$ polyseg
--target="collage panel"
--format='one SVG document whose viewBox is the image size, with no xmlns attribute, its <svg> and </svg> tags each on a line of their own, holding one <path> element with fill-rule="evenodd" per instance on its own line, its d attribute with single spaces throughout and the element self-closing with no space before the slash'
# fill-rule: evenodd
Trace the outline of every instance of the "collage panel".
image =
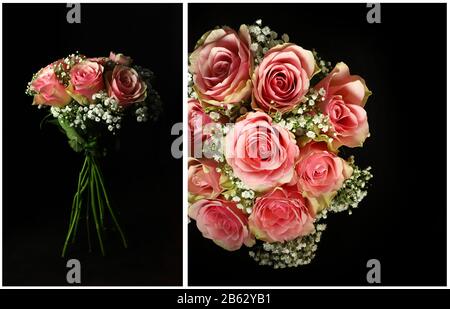
<svg viewBox="0 0 450 309">
<path fill-rule="evenodd" d="M 188 124 L 192 128 L 188 169 L 189 212 L 188 281 L 190 286 L 398 286 L 446 284 L 446 180 L 441 168 L 420 168 L 427 156 L 442 167 L 446 159 L 445 145 L 442 141 L 446 126 L 446 102 L 440 91 L 426 91 L 417 66 L 423 59 L 446 59 L 446 4 L 261 3 L 257 5 L 240 3 L 190 3 L 188 13 L 189 97 Z M 425 119 L 430 105 L 434 111 L 433 134 L 416 123 L 417 118 Z M 433 79 L 433 89 L 445 89 L 446 70 L 436 70 Z M 423 221 L 428 208 L 432 208 L 432 223 Z M 432 151 L 424 150 L 420 141 L 437 148 Z M 427 192 L 433 192 L 432 203 Z M 203 130 L 197 129 L 202 122 Z"/>
<path fill-rule="evenodd" d="M 182 207 L 177 206 L 182 204 L 182 161 L 172 155 L 171 148 L 174 137 L 170 134 L 173 124 L 182 122 L 182 15 L 182 4 L 123 3 L 41 4 L 9 3 L 3 5 L 3 217 L 3 285 L 8 286 L 52 286 L 69 285 L 106 286 L 182 286 Z M 167 25 L 160 31 L 162 21 Z"/>
</svg>

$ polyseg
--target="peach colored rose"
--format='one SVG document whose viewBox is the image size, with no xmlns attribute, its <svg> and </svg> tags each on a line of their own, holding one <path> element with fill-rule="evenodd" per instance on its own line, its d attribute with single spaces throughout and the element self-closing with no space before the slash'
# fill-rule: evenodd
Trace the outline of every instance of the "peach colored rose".
<svg viewBox="0 0 450 309">
<path fill-rule="evenodd" d="M 203 198 L 215 198 L 221 194 L 222 190 L 220 184 L 220 180 L 221 174 L 216 171 L 218 165 L 215 161 L 206 159 L 199 160 L 194 158 L 188 158 L 188 191 L 190 196 L 190 200 L 197 200 Z"/>
<path fill-rule="evenodd" d="M 31 82 L 31 88 L 38 93 L 34 97 L 33 104 L 41 105 L 60 106 L 64 106 L 71 102 L 71 97 L 66 91 L 64 85 L 60 83 L 54 72 L 53 65 L 49 65 L 42 69 L 37 73 L 37 77 Z"/>
<path fill-rule="evenodd" d="M 114 62 L 118 64 L 127 66 L 131 65 L 132 61 L 132 59 L 131 58 L 120 53 L 117 54 L 113 52 L 110 52 L 109 59 Z"/>
<path fill-rule="evenodd" d="M 251 86 L 250 73 L 252 62 L 252 58 L 249 47 L 250 41 L 250 37 L 247 26 L 242 25 L 238 33 L 227 27 L 210 31 L 203 36 L 199 42 L 197 47 L 190 57 L 190 65 L 189 70 L 193 75 L 194 87 L 199 97 L 200 101 L 211 105 L 220 106 L 226 104 L 237 104 L 244 100 L 249 98 L 251 93 Z"/>
<path fill-rule="evenodd" d="M 279 187 L 268 193 L 256 199 L 252 212 L 249 218 L 249 223 L 250 231 L 259 239 L 268 242 L 282 242 L 292 240 L 301 236 L 305 236 L 314 230 L 313 220 L 313 216 L 307 205 L 306 201 L 296 187 Z"/>
<path fill-rule="evenodd" d="M 116 65 L 112 72 L 107 72 L 106 77 L 106 88 L 109 96 L 114 98 L 123 106 L 138 102 L 141 102 L 145 100 L 146 96 L 147 85 L 140 77 L 136 71 L 132 68 L 122 65 Z"/>
<path fill-rule="evenodd" d="M 90 60 L 85 60 L 72 67 L 70 71 L 70 82 L 69 91 L 75 100 L 81 104 L 86 104 L 89 102 L 93 102 L 92 95 L 104 89 L 103 74 L 104 69 L 102 65 L 97 62 L 89 61 Z"/>
<path fill-rule="evenodd" d="M 204 133 L 205 126 L 213 122 L 212 120 L 204 111 L 198 100 L 191 98 L 188 101 L 188 118 L 189 140 L 189 151 L 190 155 L 197 158 L 201 157 L 202 153 L 202 146 L 207 137 Z"/>
<path fill-rule="evenodd" d="M 253 97 L 252 104 L 253 108 L 268 112 L 279 112 L 283 113 L 292 110 L 295 106 L 299 104 L 303 96 L 308 92 L 311 77 L 314 75 L 315 67 L 315 60 L 312 52 L 294 44 L 282 44 L 274 47 L 268 51 L 260 65 L 256 68 L 252 78 L 253 84 Z"/>
<path fill-rule="evenodd" d="M 303 195 L 309 198 L 309 202 L 312 204 L 315 211 L 319 211 L 327 206 L 338 190 L 342 187 L 344 181 L 352 175 L 352 169 L 347 162 L 333 153 L 328 151 L 327 144 L 322 142 L 310 142 L 300 149 L 300 155 L 296 167 L 296 179 L 299 190 L 303 193 Z"/>
<path fill-rule="evenodd" d="M 317 90 L 323 87 L 326 92 L 325 100 L 320 107 L 323 113 L 329 116 L 330 121 L 337 135 L 334 140 L 333 145 L 336 149 L 342 145 L 350 147 L 360 147 L 369 135 L 369 128 L 366 111 L 363 109 L 368 97 L 371 93 L 368 89 L 364 81 L 361 77 L 354 75 L 350 75 L 349 69 L 346 64 L 341 62 L 337 64 L 327 77 L 326 77 L 315 86 Z"/>
<path fill-rule="evenodd" d="M 202 199 L 193 204 L 189 208 L 189 216 L 196 221 L 197 226 L 204 237 L 212 240 L 218 245 L 229 251 L 234 251 L 239 249 L 244 244 L 249 247 L 253 246 L 255 242 L 254 238 L 250 233 L 247 226 L 248 220 L 246 216 L 236 207 L 236 203 L 219 199 Z"/>
<path fill-rule="evenodd" d="M 237 122 L 225 137 L 225 156 L 228 163 L 233 169 L 234 174 L 240 179 L 250 188 L 257 191 L 264 191 L 269 190 L 277 186 L 290 182 L 294 174 L 294 166 L 299 154 L 299 150 L 293 135 L 287 130 L 279 126 L 272 123 L 272 119 L 266 114 L 262 112 L 253 112 L 247 114 L 245 118 Z"/>
</svg>

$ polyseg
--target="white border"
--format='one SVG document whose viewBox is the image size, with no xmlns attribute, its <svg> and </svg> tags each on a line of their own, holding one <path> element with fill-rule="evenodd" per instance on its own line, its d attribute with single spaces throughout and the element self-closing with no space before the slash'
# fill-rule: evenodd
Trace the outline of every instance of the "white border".
<svg viewBox="0 0 450 309">
<path fill-rule="evenodd" d="M 10 286 L 4 287 L 1 281 L 1 288 L 5 289 L 69 289 L 152 289 L 156 290 L 167 289 L 182 290 L 188 288 L 196 290 L 201 289 L 213 290 L 222 289 L 239 290 L 268 289 L 278 290 L 281 289 L 288 289 L 292 290 L 303 289 L 307 290 L 312 289 L 399 289 L 448 289 L 448 278 L 450 278 L 449 255 L 450 254 L 449 243 L 450 236 L 448 225 L 450 215 L 447 208 L 447 286 L 442 287 L 406 286 L 188 286 L 188 260 L 187 251 L 188 241 L 187 232 L 188 228 L 187 205 L 187 167 L 188 147 L 184 145 L 183 166 L 183 282 L 183 286 L 87 286 L 44 286 L 40 287 L 28 286 Z M 302 1 L 286 0 L 278 2 L 274 0 L 221 1 L 189 0 L 168 0 L 164 1 L 144 0 L 134 0 L 133 3 L 162 3 L 183 4 L 183 89 L 179 90 L 183 92 L 183 131 L 187 133 L 187 96 L 185 95 L 188 83 L 187 78 L 187 64 L 188 46 L 187 42 L 188 38 L 188 3 L 272 3 L 276 4 L 285 3 L 307 3 L 312 1 Z M 3 225 L 2 227 L 3 202 L 3 107 L 0 110 L 0 172 L 2 176 L 0 180 L 0 219 L 0 247 L 2 251 L 0 255 L 0 278 L 3 278 L 2 274 L 3 262 L 2 258 L 3 252 Z M 3 99 L 3 24 L 0 22 L 0 30 L 2 37 L 0 44 L 0 66 L 1 70 L 0 81 L 1 104 L 5 103 Z M 448 164 L 448 146 L 450 139 L 450 131 L 447 123 L 447 195 L 450 190 L 450 185 L 448 178 L 450 168 Z M 91 2 L 100 3 L 128 3 L 125 1 L 109 0 L 83 1 L 73 1 L 79 3 L 87 3 Z M 319 3 L 367 3 L 363 1 L 350 1 L 318 0 Z M 25 3 L 30 2 L 25 0 L 11 1 L 2 1 L 0 3 Z M 41 1 L 43 3 L 66 3 L 72 1 Z M 450 82 L 447 76 L 447 103 L 449 96 Z M 400 1 L 390 0 L 385 1 L 376 1 L 383 3 L 397 3 Z M 183 144 L 188 146 L 187 139 L 187 134 L 183 135 Z M 412 0 L 407 3 L 424 3 L 424 1 L 416 0 Z M 447 1 L 433 1 L 428 3 L 447 3 Z M 447 106 L 447 122 L 450 115 L 450 111 Z M 447 19 L 450 10 L 447 4 Z M 449 49 L 449 43 L 447 37 L 447 52 Z M 447 60 L 447 74 L 449 70 L 448 58 Z M 3 5 L 0 9 L 0 14 L 2 15 Z M 449 27 L 447 24 L 447 36 L 449 32 Z"/>
</svg>

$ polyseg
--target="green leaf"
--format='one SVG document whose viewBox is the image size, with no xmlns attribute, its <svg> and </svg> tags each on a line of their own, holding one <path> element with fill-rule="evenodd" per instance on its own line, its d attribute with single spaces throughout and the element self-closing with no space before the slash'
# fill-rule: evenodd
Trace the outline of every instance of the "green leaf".
<svg viewBox="0 0 450 309">
<path fill-rule="evenodd" d="M 84 149 L 83 144 L 81 144 L 75 140 L 69 140 L 68 142 L 72 149 L 76 152 L 82 152 L 83 150 Z"/>
<path fill-rule="evenodd" d="M 69 140 L 68 142 L 74 151 L 79 152 L 83 151 L 85 148 L 86 141 L 77 133 L 76 129 L 72 127 L 63 119 L 58 119 L 59 123 L 61 127 L 64 131 Z"/>
</svg>

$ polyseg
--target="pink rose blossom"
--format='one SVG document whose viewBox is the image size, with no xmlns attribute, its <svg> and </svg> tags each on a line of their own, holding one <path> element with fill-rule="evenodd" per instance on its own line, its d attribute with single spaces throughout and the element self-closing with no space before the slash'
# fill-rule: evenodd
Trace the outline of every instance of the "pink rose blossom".
<svg viewBox="0 0 450 309">
<path fill-rule="evenodd" d="M 86 104 L 86 98 L 88 102 L 92 102 L 92 95 L 104 89 L 103 74 L 104 69 L 102 65 L 97 62 L 90 61 L 88 60 L 84 60 L 73 67 L 70 71 L 70 85 L 69 89 L 75 100 L 76 100 L 81 104 Z M 77 95 L 84 96 L 81 98 Z"/>
<path fill-rule="evenodd" d="M 63 84 L 61 84 L 54 72 L 53 65 L 49 65 L 38 72 L 37 76 L 31 83 L 31 88 L 38 93 L 34 97 L 33 104 L 43 105 L 58 106 L 60 107 L 69 104 L 72 100 L 70 96 L 67 92 Z"/>
<path fill-rule="evenodd" d="M 325 100 L 320 107 L 323 113 L 329 116 L 330 121 L 337 135 L 334 139 L 333 146 L 336 149 L 342 145 L 350 147 L 360 147 L 369 135 L 369 128 L 366 111 L 363 109 L 368 97 L 371 93 L 367 88 L 365 82 L 361 77 L 354 75 L 350 75 L 349 69 L 347 65 L 341 62 L 337 64 L 330 74 L 317 84 L 315 87 L 318 91 L 321 87 L 326 91 Z"/>
<path fill-rule="evenodd" d="M 251 71 L 252 58 L 249 47 L 250 41 L 250 37 L 247 26 L 244 25 L 240 27 L 239 34 L 227 27 L 210 31 L 203 36 L 199 45 L 190 56 L 190 65 L 189 69 L 193 76 L 195 85 L 194 87 L 201 101 L 211 105 L 220 106 L 226 104 L 237 104 L 250 97 L 251 91 L 250 69 Z"/>
<path fill-rule="evenodd" d="M 120 53 L 117 54 L 113 52 L 110 52 L 109 59 L 114 62 L 118 64 L 127 66 L 131 65 L 132 61 L 132 59 L 131 58 Z"/>
<path fill-rule="evenodd" d="M 146 97 L 146 93 L 147 87 L 146 83 L 142 80 L 136 71 L 132 68 L 122 65 L 116 65 L 112 72 L 108 72 L 106 75 L 106 86 L 109 97 L 114 97 L 122 106 L 144 101 Z"/>
<path fill-rule="evenodd" d="M 222 190 L 220 184 L 220 180 L 221 174 L 216 171 L 218 165 L 216 161 L 205 159 L 199 160 L 192 158 L 188 158 L 188 189 L 190 196 L 190 200 L 197 200 L 200 198 L 215 198 L 221 194 Z"/>
<path fill-rule="evenodd" d="M 253 108 L 268 112 L 279 112 L 283 113 L 292 110 L 295 106 L 299 104 L 302 98 L 308 92 L 310 80 L 314 73 L 315 67 L 315 61 L 312 52 L 294 44 L 282 44 L 274 47 L 268 51 L 260 65 L 256 68 L 252 78 L 253 84 L 253 97 L 252 104 Z"/>
<path fill-rule="evenodd" d="M 250 233 L 247 226 L 248 220 L 246 216 L 236 207 L 236 203 L 219 199 L 203 199 L 193 204 L 189 208 L 189 216 L 196 221 L 197 226 L 204 237 L 212 240 L 218 245 L 229 251 L 234 251 L 239 249 L 244 244 L 250 248 L 255 242 L 254 238 Z"/>
<path fill-rule="evenodd" d="M 202 153 L 202 148 L 203 142 L 207 139 L 207 135 L 204 132 L 205 126 L 213 122 L 211 118 L 205 113 L 200 103 L 196 99 L 190 98 L 188 101 L 188 118 L 189 140 L 189 153 L 193 156 L 197 158 L 201 157 Z"/>
<path fill-rule="evenodd" d="M 249 226 L 252 233 L 259 239 L 268 242 L 282 242 L 292 240 L 301 236 L 305 236 L 314 230 L 313 217 L 308 207 L 305 199 L 295 186 L 288 187 L 277 187 L 272 191 L 262 196 L 257 198 L 253 207 L 252 212 L 249 218 Z"/>
<path fill-rule="evenodd" d="M 319 211 L 327 206 L 338 190 L 342 187 L 344 181 L 352 175 L 352 169 L 347 162 L 333 153 L 328 151 L 326 143 L 320 142 L 310 142 L 300 149 L 300 156 L 296 166 L 296 180 L 300 191 L 307 197 L 312 199 L 309 200 L 315 210 Z"/>
<path fill-rule="evenodd" d="M 294 174 L 294 165 L 299 154 L 299 150 L 293 135 L 287 130 L 279 126 L 272 123 L 272 119 L 267 114 L 260 112 L 253 112 L 247 114 L 245 118 L 237 122 L 225 137 L 225 156 L 228 163 L 233 169 L 234 174 L 246 184 L 251 189 L 258 191 L 264 191 L 269 190 L 277 186 L 290 182 Z"/>
</svg>

